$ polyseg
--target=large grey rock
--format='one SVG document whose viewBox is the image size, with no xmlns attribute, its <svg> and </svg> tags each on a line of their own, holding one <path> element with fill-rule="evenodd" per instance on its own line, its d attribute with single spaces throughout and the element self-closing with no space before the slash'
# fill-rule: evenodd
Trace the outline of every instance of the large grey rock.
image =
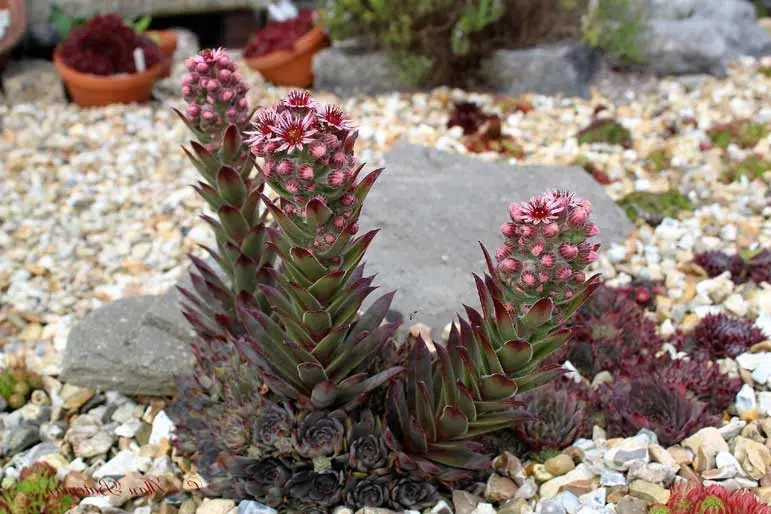
<svg viewBox="0 0 771 514">
<path fill-rule="evenodd" d="M 757 21 L 754 5 L 746 0 L 652 0 L 649 43 L 647 47 L 647 68 L 656 74 L 667 75 L 709 73 L 715 75 L 724 75 L 729 62 L 741 56 L 761 56 L 771 54 L 771 35 Z"/>
<path fill-rule="evenodd" d="M 379 274 L 377 281 L 384 291 L 398 288 L 393 307 L 406 315 L 416 312 L 414 318 L 438 330 L 451 321 L 464 304 L 478 305 L 471 272 L 481 273 L 485 269 L 482 254 L 477 241 L 481 240 L 491 250 L 503 243 L 498 228 L 506 220 L 508 205 L 514 201 L 524 201 L 551 188 L 570 189 L 594 204 L 592 217 L 601 229 L 599 240 L 605 247 L 611 242 L 623 242 L 634 228 L 624 214 L 606 193 L 585 171 L 575 167 L 525 166 L 514 167 L 400 142 L 385 155 L 385 171 L 367 198 L 361 221 L 362 230 L 382 228 L 367 254 L 367 272 Z M 379 295 L 373 294 L 370 302 Z"/>
<path fill-rule="evenodd" d="M 380 51 L 354 52 L 333 46 L 319 51 L 313 58 L 314 88 L 332 92 L 340 96 L 367 95 L 374 95 L 398 91 L 406 91 L 411 88 L 401 81 L 399 71 L 386 52 Z"/>
<path fill-rule="evenodd" d="M 548 95 L 558 95 L 586 97 L 590 94 L 589 85 L 600 64 L 600 54 L 580 43 L 567 42 L 520 50 L 498 50 L 482 63 L 480 71 L 483 82 L 501 92 L 512 95 L 517 95 L 530 92 Z"/>
<path fill-rule="evenodd" d="M 92 312 L 70 331 L 64 356 L 62 377 L 66 382 L 88 388 L 116 391 L 127 394 L 168 395 L 174 392 L 174 375 L 188 373 L 192 368 L 192 354 L 189 346 L 195 335 L 182 316 L 177 293 L 172 291 L 164 295 L 131 297 L 117 300 Z"/>
</svg>

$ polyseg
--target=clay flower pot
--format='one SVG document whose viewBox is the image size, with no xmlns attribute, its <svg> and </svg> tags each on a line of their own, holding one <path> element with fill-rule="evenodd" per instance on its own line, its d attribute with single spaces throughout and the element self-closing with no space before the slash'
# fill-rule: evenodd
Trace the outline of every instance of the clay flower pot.
<svg viewBox="0 0 771 514">
<path fill-rule="evenodd" d="M 171 66 L 174 53 L 177 47 L 177 33 L 172 30 L 159 30 L 157 31 L 147 31 L 145 34 L 152 39 L 159 45 L 163 58 L 163 67 L 160 77 L 168 77 L 171 73 Z"/>
<path fill-rule="evenodd" d="M 158 63 L 144 72 L 103 76 L 79 72 L 69 67 L 61 60 L 58 47 L 54 53 L 54 64 L 60 76 L 64 82 L 73 100 L 81 107 L 106 106 L 115 103 L 126 103 L 141 102 L 149 100 L 156 80 L 162 72 L 163 62 Z"/>
<path fill-rule="evenodd" d="M 12 49 L 22 38 L 26 32 L 27 24 L 26 12 L 23 0 L 0 0 L 0 10 L 8 10 L 10 17 L 10 26 L 6 27 L 2 36 L 0 36 L 0 71 L 4 68 L 8 61 Z"/>
<path fill-rule="evenodd" d="M 315 26 L 310 31 L 295 41 L 293 49 L 276 51 L 260 57 L 243 58 L 249 67 L 261 73 L 266 79 L 274 84 L 282 86 L 305 87 L 311 86 L 313 82 L 312 65 L 313 55 L 319 50 L 327 45 L 326 35 L 319 27 Z"/>
</svg>

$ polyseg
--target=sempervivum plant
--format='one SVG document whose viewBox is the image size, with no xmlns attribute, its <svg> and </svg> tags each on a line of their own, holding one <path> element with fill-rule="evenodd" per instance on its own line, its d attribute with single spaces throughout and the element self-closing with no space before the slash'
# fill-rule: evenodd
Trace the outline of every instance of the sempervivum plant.
<svg viewBox="0 0 771 514">
<path fill-rule="evenodd" d="M 314 24 L 312 16 L 312 11 L 306 9 L 302 9 L 296 18 L 284 21 L 270 21 L 267 26 L 259 30 L 247 43 L 244 49 L 244 56 L 250 58 L 263 56 L 277 51 L 286 50 L 292 50 L 295 41 L 307 33 L 313 28 Z"/>
<path fill-rule="evenodd" d="M 671 495 L 666 505 L 657 504 L 652 506 L 649 511 L 650 514 L 709 514 L 713 513 L 730 514 L 771 514 L 771 507 L 759 500 L 757 496 L 745 489 L 730 490 L 721 485 L 715 484 L 707 486 L 697 483 L 683 481 L 674 484 L 671 490 Z"/>
<path fill-rule="evenodd" d="M 530 452 L 538 452 L 544 449 L 562 449 L 570 445 L 578 438 L 590 436 L 592 431 L 591 406 L 591 390 L 583 383 L 578 383 L 567 377 L 564 377 L 535 390 L 523 394 L 521 399 L 525 404 L 526 411 L 533 415 L 533 419 L 523 421 L 514 426 L 514 433 Z"/>
<path fill-rule="evenodd" d="M 706 316 L 696 325 L 692 331 L 681 338 L 678 342 L 679 349 L 691 353 L 706 353 L 711 359 L 718 359 L 727 357 L 734 358 L 750 349 L 753 345 L 766 339 L 762 331 L 750 321 L 732 317 L 724 314 L 712 314 Z"/>
<path fill-rule="evenodd" d="M 59 48 L 60 55 L 66 65 L 80 72 L 98 75 L 110 75 L 122 73 L 135 73 L 134 49 L 142 48 L 146 67 L 150 68 L 161 60 L 160 48 L 148 37 L 138 33 L 117 14 L 97 15 L 85 24 L 74 29 Z"/>
<path fill-rule="evenodd" d="M 685 387 L 673 387 L 653 377 L 646 376 L 625 380 L 617 380 L 609 384 L 602 384 L 598 391 L 599 402 L 602 407 L 608 434 L 613 437 L 624 437 L 636 434 L 641 428 L 649 429 L 656 433 L 661 444 L 667 446 L 674 445 L 690 435 L 694 431 L 703 426 L 720 424 L 720 417 L 705 414 L 705 403 L 687 398 Z"/>
<path fill-rule="evenodd" d="M 405 379 L 393 382 L 388 394 L 387 413 L 391 441 L 397 442 L 401 465 L 409 469 L 416 468 L 447 482 L 472 478 L 472 471 L 489 469 L 490 457 L 478 436 L 512 426 L 532 415 L 517 408 L 523 404 L 516 395 L 542 385 L 561 373 L 558 368 L 539 369 L 539 363 L 568 340 L 571 332 L 562 326 L 598 285 L 596 278 L 585 279 L 584 268 L 596 259 L 596 246 L 585 240 L 597 233 L 597 227 L 589 221 L 590 203 L 565 192 L 549 192 L 524 204 L 512 204 L 509 210 L 511 219 L 502 229 L 507 239 L 504 247 L 496 251 L 498 266 L 483 247 L 489 273 L 484 279 L 474 275 L 481 304 L 481 313 L 466 306 L 467 321 L 459 318 L 459 328 L 453 325 L 447 345 L 435 344 L 435 357 L 421 340 L 414 346 Z"/>
</svg>

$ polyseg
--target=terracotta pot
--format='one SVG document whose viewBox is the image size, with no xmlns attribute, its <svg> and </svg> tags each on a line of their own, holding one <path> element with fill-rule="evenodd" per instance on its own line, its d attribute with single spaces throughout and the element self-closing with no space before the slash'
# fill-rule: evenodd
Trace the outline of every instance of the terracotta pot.
<svg viewBox="0 0 771 514">
<path fill-rule="evenodd" d="M 158 63 L 144 72 L 109 76 L 102 76 L 79 72 L 67 66 L 61 59 L 58 47 L 54 52 L 54 64 L 60 76 L 64 82 L 74 102 L 83 107 L 103 106 L 118 103 L 144 102 L 150 99 L 154 83 L 162 71 L 163 63 Z"/>
<path fill-rule="evenodd" d="M 177 46 L 177 33 L 172 30 L 160 30 L 158 31 L 147 31 L 146 35 L 152 38 L 159 45 L 164 64 L 160 77 L 166 77 L 170 76 L 173 56 Z"/>
<path fill-rule="evenodd" d="M 266 79 L 274 84 L 282 86 L 307 87 L 313 85 L 312 62 L 313 55 L 328 44 L 325 33 L 318 27 L 314 28 L 295 42 L 293 50 L 282 50 L 258 57 L 244 59 L 249 67 L 261 73 Z"/>
<path fill-rule="evenodd" d="M 25 34 L 27 26 L 27 18 L 23 0 L 0 0 L 0 10 L 10 10 L 10 26 L 5 28 L 5 32 L 0 40 L 0 71 L 4 68 L 9 59 L 11 51 L 16 44 L 18 44 Z"/>
</svg>

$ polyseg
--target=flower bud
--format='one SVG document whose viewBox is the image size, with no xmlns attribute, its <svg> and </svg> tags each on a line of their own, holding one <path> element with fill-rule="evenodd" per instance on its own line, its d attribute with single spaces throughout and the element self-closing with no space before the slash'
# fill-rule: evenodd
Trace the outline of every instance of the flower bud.
<svg viewBox="0 0 771 514">
<path fill-rule="evenodd" d="M 535 228 L 533 226 L 527 225 L 521 225 L 519 228 L 519 234 L 523 237 L 528 238 L 533 236 L 535 232 Z"/>
<path fill-rule="evenodd" d="M 195 68 L 195 71 L 201 74 L 205 74 L 209 72 L 209 67 L 206 63 L 202 62 L 198 62 Z"/>
<path fill-rule="evenodd" d="M 558 249 L 560 256 L 567 261 L 570 261 L 575 258 L 578 254 L 578 249 L 573 245 L 566 243 L 562 243 Z"/>
<path fill-rule="evenodd" d="M 572 280 L 578 283 L 583 283 L 586 279 L 585 273 L 581 271 L 576 271 L 572 276 Z"/>
<path fill-rule="evenodd" d="M 294 193 L 300 190 L 300 186 L 298 182 L 294 179 L 290 179 L 286 181 L 285 186 L 284 186 L 287 191 L 291 193 Z"/>
<path fill-rule="evenodd" d="M 532 287 L 536 285 L 537 281 L 535 276 L 532 272 L 528 271 L 526 271 L 521 274 L 521 281 L 525 286 Z"/>
<path fill-rule="evenodd" d="M 540 256 L 544 249 L 544 243 L 541 241 L 535 241 L 530 248 L 530 252 L 532 255 L 536 257 Z"/>
<path fill-rule="evenodd" d="M 590 264 L 599 260 L 599 254 L 595 251 L 591 251 L 586 254 L 579 255 L 579 262 L 586 265 Z"/>
<path fill-rule="evenodd" d="M 235 94 L 232 90 L 228 89 L 223 89 L 220 94 L 220 100 L 223 102 L 230 102 L 235 95 Z"/>
<path fill-rule="evenodd" d="M 508 222 L 503 224 L 502 224 L 500 228 L 503 235 L 507 237 L 515 237 L 516 235 L 516 225 L 513 223 Z"/>
<path fill-rule="evenodd" d="M 547 238 L 551 238 L 556 237 L 559 233 L 559 226 L 555 223 L 548 223 L 550 224 L 543 225 L 541 229 L 543 236 Z"/>
<path fill-rule="evenodd" d="M 330 187 L 336 188 L 341 186 L 343 182 L 344 178 L 344 174 L 339 170 L 334 170 L 329 173 L 327 177 L 327 181 Z"/>
<path fill-rule="evenodd" d="M 327 148 L 322 142 L 316 141 L 309 145 L 309 151 L 310 155 L 316 159 L 320 159 L 324 157 L 327 153 Z"/>
<path fill-rule="evenodd" d="M 345 194 L 341 199 L 341 201 L 342 205 L 346 206 L 350 206 L 354 204 L 355 202 L 355 198 L 353 195 L 349 194 Z"/>
<path fill-rule="evenodd" d="M 586 224 L 584 232 L 587 238 L 588 237 L 593 237 L 599 234 L 601 232 L 596 224 L 590 222 L 590 223 Z"/>
<path fill-rule="evenodd" d="M 312 166 L 308 164 L 302 164 L 299 169 L 298 174 L 301 179 L 308 181 L 314 179 L 314 170 Z"/>
<path fill-rule="evenodd" d="M 558 279 L 563 281 L 567 280 L 571 277 L 573 273 L 572 269 L 568 266 L 562 264 L 557 270 L 555 275 Z"/>
<path fill-rule="evenodd" d="M 505 247 L 497 248 L 495 251 L 496 260 L 500 262 L 511 254 L 511 249 L 507 247 L 503 246 Z"/>
<path fill-rule="evenodd" d="M 334 226 L 339 230 L 343 229 L 346 223 L 346 219 L 342 216 L 339 216 L 335 218 L 334 222 Z"/>
<path fill-rule="evenodd" d="M 571 211 L 568 217 L 568 224 L 573 227 L 580 227 L 584 225 L 586 221 L 588 216 L 586 211 L 581 207 L 577 207 Z"/>
<path fill-rule="evenodd" d="M 225 83 L 229 83 L 232 78 L 232 72 L 228 69 L 221 69 L 218 73 L 218 78 L 220 82 Z"/>
<path fill-rule="evenodd" d="M 342 152 L 337 151 L 332 157 L 330 162 L 333 167 L 338 169 L 342 167 L 345 162 L 345 154 Z"/>
<path fill-rule="evenodd" d="M 522 208 L 521 208 L 520 204 L 516 203 L 511 203 L 508 209 L 512 221 L 517 222 L 521 222 L 523 218 Z"/>
<path fill-rule="evenodd" d="M 523 266 L 521 261 L 515 259 L 509 258 L 505 258 L 500 264 L 500 269 L 505 272 L 509 273 L 513 273 L 517 272 L 521 270 Z"/>
<path fill-rule="evenodd" d="M 541 265 L 547 268 L 551 268 L 555 263 L 555 256 L 549 253 L 546 253 L 542 255 L 541 256 L 539 261 Z"/>
<path fill-rule="evenodd" d="M 192 104 L 188 106 L 186 114 L 187 114 L 187 117 L 193 120 L 197 119 L 200 115 L 201 113 L 201 109 L 198 105 L 194 104 Z"/>
<path fill-rule="evenodd" d="M 540 283 L 544 283 L 548 282 L 550 278 L 550 274 L 549 273 L 544 271 L 540 271 L 538 274 L 538 280 Z"/>
<path fill-rule="evenodd" d="M 293 162 L 287 159 L 283 159 L 277 164 L 276 170 L 278 174 L 284 176 L 288 176 L 292 174 L 294 170 L 294 166 Z"/>
</svg>

